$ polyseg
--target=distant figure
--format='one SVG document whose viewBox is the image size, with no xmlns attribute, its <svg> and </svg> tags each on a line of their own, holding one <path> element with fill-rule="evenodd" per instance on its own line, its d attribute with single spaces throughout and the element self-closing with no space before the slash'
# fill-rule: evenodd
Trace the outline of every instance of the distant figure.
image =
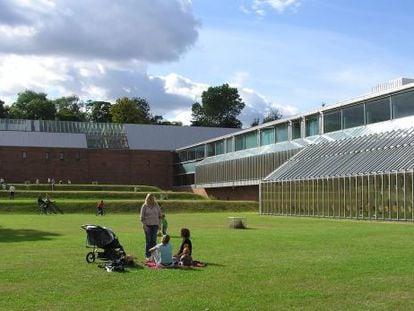
<svg viewBox="0 0 414 311">
<path fill-rule="evenodd" d="M 42 197 L 43 196 L 39 195 L 37 201 L 38 205 L 40 209 L 40 213 L 43 214 L 47 214 L 48 212 L 48 205 Z"/>
<path fill-rule="evenodd" d="M 5 181 L 4 178 L 0 178 L 0 184 L 4 184 Z"/>
<path fill-rule="evenodd" d="M 40 183 L 39 179 L 36 179 L 35 183 L 38 184 Z"/>
<path fill-rule="evenodd" d="M 98 201 L 97 207 L 97 211 L 96 213 L 97 217 L 99 215 L 103 216 L 104 214 L 104 203 L 102 199 L 99 203 Z"/>
<path fill-rule="evenodd" d="M 161 217 L 161 230 L 163 235 L 167 235 L 168 223 L 164 212 L 163 214 L 162 212 Z"/>
<path fill-rule="evenodd" d="M 53 205 L 55 202 L 51 200 L 50 196 L 47 193 L 44 201 L 46 206 L 46 210 L 49 211 L 51 211 L 56 214 L 56 211 Z"/>
<path fill-rule="evenodd" d="M 69 178 L 67 181 L 67 184 L 71 184 L 71 180 Z"/>
<path fill-rule="evenodd" d="M 51 180 L 51 190 L 53 191 L 55 187 L 55 180 L 53 177 Z"/>
<path fill-rule="evenodd" d="M 10 199 L 14 199 L 15 197 L 15 192 L 16 190 L 14 185 L 10 185 L 9 190 L 10 195 Z"/>
</svg>

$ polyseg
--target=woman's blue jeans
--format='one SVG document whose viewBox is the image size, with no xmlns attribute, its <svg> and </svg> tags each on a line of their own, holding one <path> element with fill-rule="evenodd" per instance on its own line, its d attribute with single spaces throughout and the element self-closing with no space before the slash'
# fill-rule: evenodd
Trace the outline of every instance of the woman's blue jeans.
<svg viewBox="0 0 414 311">
<path fill-rule="evenodd" d="M 157 238 L 158 226 L 159 225 L 152 225 L 150 226 L 146 226 L 148 227 L 146 231 L 145 232 L 146 245 L 145 248 L 145 254 L 146 258 L 149 258 L 151 254 L 148 250 L 156 245 Z"/>
</svg>

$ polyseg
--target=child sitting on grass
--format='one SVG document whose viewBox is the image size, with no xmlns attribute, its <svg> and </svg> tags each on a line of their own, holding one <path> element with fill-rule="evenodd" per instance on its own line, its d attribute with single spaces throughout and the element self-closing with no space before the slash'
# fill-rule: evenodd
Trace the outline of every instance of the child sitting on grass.
<svg viewBox="0 0 414 311">
<path fill-rule="evenodd" d="M 179 267 L 191 267 L 192 265 L 192 257 L 191 257 L 189 248 L 187 244 L 185 244 L 183 250 L 183 252 L 179 260 L 179 264 L 178 262 Z"/>
<path fill-rule="evenodd" d="M 153 261 L 160 267 L 172 267 L 173 265 L 172 246 L 169 242 L 170 241 L 170 237 L 169 235 L 165 235 L 162 239 L 162 243 L 158 244 L 155 246 L 149 249 L 149 250 L 152 254 L 151 256 Z"/>
<path fill-rule="evenodd" d="M 178 261 L 183 254 L 184 248 L 186 246 L 188 247 L 190 257 L 192 254 L 192 244 L 190 238 L 190 230 L 186 228 L 182 228 L 181 231 L 182 242 L 179 250 L 174 256 Z"/>
</svg>

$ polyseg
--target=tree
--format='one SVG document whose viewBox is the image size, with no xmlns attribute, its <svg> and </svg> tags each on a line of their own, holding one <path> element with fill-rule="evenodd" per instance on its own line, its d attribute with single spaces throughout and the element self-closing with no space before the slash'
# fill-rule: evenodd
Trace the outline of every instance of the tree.
<svg viewBox="0 0 414 311">
<path fill-rule="evenodd" d="M 0 101 L 0 118 L 8 118 L 9 116 L 9 107 L 5 106 L 5 102 L 1 100 Z"/>
<path fill-rule="evenodd" d="M 63 97 L 55 99 L 53 102 L 57 110 L 56 117 L 58 120 L 65 121 L 86 121 L 86 113 L 81 111 L 83 104 L 75 94 L 71 96 Z"/>
<path fill-rule="evenodd" d="M 216 87 L 209 87 L 208 90 L 202 93 L 202 104 L 197 102 L 192 105 L 192 115 L 193 119 L 190 124 L 193 126 L 222 127 L 241 128 L 242 124 L 240 120 L 237 119 L 237 117 L 245 106 L 238 92 L 237 88 L 231 88 L 228 84 L 224 84 Z"/>
<path fill-rule="evenodd" d="M 260 121 L 260 119 L 258 118 L 254 118 L 250 125 L 252 127 L 259 125 Z"/>
<path fill-rule="evenodd" d="M 141 98 L 132 98 L 124 97 L 116 100 L 116 103 L 111 107 L 110 112 L 112 115 L 112 121 L 116 123 L 127 123 L 144 124 L 148 124 L 152 123 L 151 120 L 150 108 L 148 103 L 145 99 Z"/>
<path fill-rule="evenodd" d="M 90 113 L 89 117 L 90 121 L 107 123 L 112 121 L 111 107 L 111 103 L 110 102 L 100 101 L 88 101 L 87 105 L 90 109 Z"/>
<path fill-rule="evenodd" d="M 53 102 L 47 99 L 47 95 L 41 92 L 37 93 L 31 90 L 26 90 L 26 91 L 19 93 L 16 102 L 11 105 L 9 112 L 11 118 L 16 119 L 31 119 L 35 120 L 40 119 L 47 120 L 51 120 L 55 119 L 56 111 L 55 106 Z"/>
<path fill-rule="evenodd" d="M 281 113 L 280 113 L 278 109 L 272 109 L 264 118 L 262 123 L 265 123 L 281 119 L 283 117 Z"/>
</svg>

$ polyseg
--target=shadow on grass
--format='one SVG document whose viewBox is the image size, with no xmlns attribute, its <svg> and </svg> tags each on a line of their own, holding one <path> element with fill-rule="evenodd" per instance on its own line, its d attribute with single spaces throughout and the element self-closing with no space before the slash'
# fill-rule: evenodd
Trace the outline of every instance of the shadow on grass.
<svg viewBox="0 0 414 311">
<path fill-rule="evenodd" d="M 34 241 L 49 240 L 61 235 L 56 233 L 36 230 L 30 229 L 16 229 L 4 228 L 0 227 L 0 243 L 22 242 L 29 241 Z"/>
</svg>

